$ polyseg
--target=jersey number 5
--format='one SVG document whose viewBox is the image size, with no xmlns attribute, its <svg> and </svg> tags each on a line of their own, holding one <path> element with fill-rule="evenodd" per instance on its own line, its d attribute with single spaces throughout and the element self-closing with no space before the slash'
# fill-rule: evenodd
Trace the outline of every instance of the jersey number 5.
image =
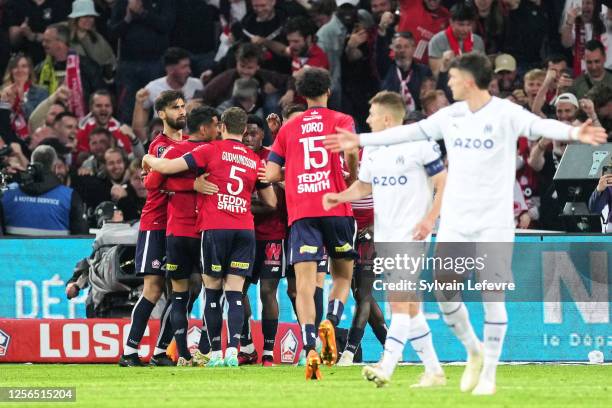
<svg viewBox="0 0 612 408">
<path fill-rule="evenodd" d="M 239 195 L 242 191 L 244 186 L 242 178 L 236 173 L 246 173 L 246 170 L 232 165 L 229 176 L 231 180 L 235 180 L 238 185 L 235 191 L 233 188 L 231 182 L 227 182 L 227 190 L 229 194 L 234 195 Z"/>
<path fill-rule="evenodd" d="M 324 147 L 315 145 L 315 142 L 319 140 L 324 140 L 326 136 L 315 136 L 311 137 L 300 139 L 300 143 L 304 144 L 303 145 L 304 153 L 304 169 L 309 170 L 312 168 L 322 168 L 326 166 L 328 162 L 328 152 Z M 320 161 L 317 161 L 317 157 L 310 157 L 315 155 L 320 156 Z"/>
</svg>

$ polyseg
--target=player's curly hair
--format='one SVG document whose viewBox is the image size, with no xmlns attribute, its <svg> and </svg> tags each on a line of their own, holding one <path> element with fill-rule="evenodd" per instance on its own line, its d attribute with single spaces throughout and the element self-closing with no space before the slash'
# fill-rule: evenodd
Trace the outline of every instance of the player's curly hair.
<svg viewBox="0 0 612 408">
<path fill-rule="evenodd" d="M 187 116 L 187 126 L 190 132 L 193 133 L 197 132 L 201 125 L 208 125 L 212 123 L 214 117 L 219 117 L 217 110 L 211 107 L 206 105 L 202 105 L 192 109 Z"/>
<path fill-rule="evenodd" d="M 156 99 L 154 107 L 156 112 L 159 112 L 164 110 L 173 103 L 181 98 L 185 102 L 185 95 L 180 91 L 171 90 L 167 90 L 162 92 Z"/>
<path fill-rule="evenodd" d="M 322 68 L 308 67 L 299 72 L 296 79 L 296 89 L 298 94 L 306 98 L 313 99 L 323 96 L 330 90 L 331 84 L 331 80 L 329 72 Z"/>
</svg>

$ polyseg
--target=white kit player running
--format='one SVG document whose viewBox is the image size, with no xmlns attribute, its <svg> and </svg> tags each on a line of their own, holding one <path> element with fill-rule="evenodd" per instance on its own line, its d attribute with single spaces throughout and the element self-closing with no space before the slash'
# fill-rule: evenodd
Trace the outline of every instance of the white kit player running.
<svg viewBox="0 0 612 408">
<path fill-rule="evenodd" d="M 374 204 L 374 238 L 377 258 L 394 259 L 396 254 L 408 254 L 419 257 L 427 248 L 423 240 L 428 240 L 439 214 L 446 176 L 446 172 L 437 143 L 429 139 L 417 142 L 392 146 L 371 146 L 364 149 L 358 181 L 342 192 L 326 194 L 323 199 L 324 208 L 328 209 L 340 203 L 357 200 L 372 193 Z M 398 291 L 386 291 L 392 313 L 391 322 L 385 342 L 383 355 L 379 365 L 363 367 L 363 376 L 381 387 L 389 382 L 392 374 L 403 353 L 405 343 L 409 340 L 425 366 L 425 373 L 414 387 L 428 387 L 446 385 L 446 379 L 433 345 L 430 330 L 414 290 Z M 402 97 L 395 92 L 381 91 L 370 100 L 370 114 L 367 121 L 373 131 L 401 126 L 406 112 Z M 410 280 L 417 282 L 420 271 L 389 270 L 384 274 L 388 285 Z"/>
<path fill-rule="evenodd" d="M 592 126 L 590 120 L 576 128 L 551 119 L 542 119 L 512 102 L 491 96 L 487 90 L 493 72 L 488 57 L 478 53 L 467 53 L 453 61 L 449 74 L 449 85 L 456 103 L 417 123 L 368 134 L 358 135 L 338 129 L 339 134 L 328 136 L 325 147 L 335 150 L 351 150 L 358 146 L 387 145 L 427 139 L 444 139 L 448 154 L 449 172 L 442 203 L 438 242 L 514 242 L 513 191 L 515 179 L 517 140 L 522 134 L 533 141 L 543 137 L 555 140 L 572 140 L 590 144 L 606 143 L 607 136 L 604 128 Z M 467 309 L 462 301 L 438 302 L 445 321 L 467 349 L 468 362 L 461 380 L 461 390 L 476 395 L 490 395 L 496 392 L 496 371 L 507 327 L 507 315 L 502 292 L 483 292 L 483 299 L 496 298 L 496 302 L 484 302 L 484 347 L 477 338 L 470 323 Z M 497 276 L 506 274 L 511 279 L 510 262 L 506 270 L 494 271 Z"/>
</svg>

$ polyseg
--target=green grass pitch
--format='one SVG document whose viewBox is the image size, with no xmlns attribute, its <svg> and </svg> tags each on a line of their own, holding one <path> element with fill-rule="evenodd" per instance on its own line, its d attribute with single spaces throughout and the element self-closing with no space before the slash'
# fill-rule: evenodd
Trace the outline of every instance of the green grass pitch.
<svg viewBox="0 0 612 408">
<path fill-rule="evenodd" d="M 495 407 L 612 407 L 612 366 L 530 365 L 505 365 L 498 368 L 498 394 L 492 397 L 476 397 L 460 393 L 458 384 L 463 366 L 445 366 L 449 383 L 445 388 L 414 390 L 408 387 L 422 373 L 422 366 L 401 366 L 397 370 L 389 387 L 378 389 L 361 378 L 361 367 L 331 368 L 323 367 L 323 381 L 304 381 L 303 368 L 287 366 L 264 368 L 258 366 L 235 368 L 184 368 L 170 367 L 122 368 L 112 365 L 31 365 L 1 364 L 0 369 L 0 386 L 39 387 L 76 387 L 77 402 L 59 404 L 64 407 L 181 407 L 195 408 L 201 406 L 220 408 L 231 407 L 338 407 L 345 408 L 368 407 L 416 407 L 421 408 L 474 406 Z M 19 403 L 0 403 L 0 406 L 58 406 L 58 404 L 23 402 Z"/>
</svg>

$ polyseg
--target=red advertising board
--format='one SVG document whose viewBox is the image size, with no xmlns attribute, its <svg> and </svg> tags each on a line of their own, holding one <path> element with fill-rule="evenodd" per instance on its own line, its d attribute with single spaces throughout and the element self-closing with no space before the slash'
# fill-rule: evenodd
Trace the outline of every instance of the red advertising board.
<svg viewBox="0 0 612 408">
<path fill-rule="evenodd" d="M 0 363 L 17 362 L 48 363 L 116 363 L 120 357 L 125 339 L 129 335 L 130 321 L 126 319 L 0 319 Z M 274 353 L 275 363 L 296 363 L 302 346 L 299 326 L 294 323 L 279 323 Z M 159 329 L 159 320 L 150 320 L 141 344 L 140 353 L 143 360 L 147 361 L 152 354 Z M 191 319 L 188 340 L 190 348 L 196 348 L 200 335 L 201 321 Z M 260 322 L 252 321 L 251 327 L 254 343 L 261 359 L 263 341 Z M 225 344 L 226 330 L 223 329 L 223 344 Z"/>
</svg>

